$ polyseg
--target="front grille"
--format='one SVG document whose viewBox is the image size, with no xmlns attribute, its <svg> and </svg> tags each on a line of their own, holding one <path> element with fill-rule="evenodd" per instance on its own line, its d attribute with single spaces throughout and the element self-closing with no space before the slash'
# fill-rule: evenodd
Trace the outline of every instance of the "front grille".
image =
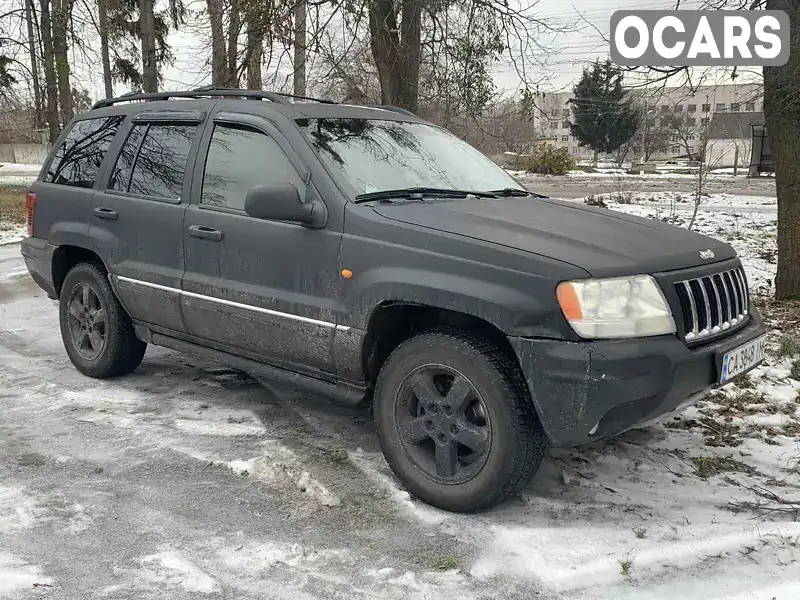
<svg viewBox="0 0 800 600">
<path fill-rule="evenodd" d="M 742 323 L 747 319 L 749 312 L 749 294 L 745 276 L 741 266 L 731 270 L 715 274 L 677 282 L 675 287 L 682 309 L 685 338 L 686 342 L 694 342 L 717 335 Z"/>
</svg>

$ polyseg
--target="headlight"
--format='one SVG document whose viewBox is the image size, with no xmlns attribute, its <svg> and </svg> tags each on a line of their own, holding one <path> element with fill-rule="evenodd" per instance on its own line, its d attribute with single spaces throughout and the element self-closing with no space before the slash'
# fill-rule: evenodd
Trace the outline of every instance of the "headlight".
<svg viewBox="0 0 800 600">
<path fill-rule="evenodd" d="M 649 274 L 629 277 L 609 279 L 592 279 L 559 283 L 557 290 L 557 298 L 562 311 L 575 332 L 582 338 L 629 338 L 653 336 L 675 333 L 676 329 L 671 311 L 659 287 Z"/>
</svg>

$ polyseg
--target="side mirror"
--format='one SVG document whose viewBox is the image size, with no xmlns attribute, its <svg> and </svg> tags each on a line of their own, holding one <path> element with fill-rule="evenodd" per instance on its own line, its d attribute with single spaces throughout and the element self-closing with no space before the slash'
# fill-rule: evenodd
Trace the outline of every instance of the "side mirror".
<svg viewBox="0 0 800 600">
<path fill-rule="evenodd" d="M 324 205 L 318 201 L 302 202 L 298 189 L 293 184 L 286 182 L 255 186 L 248 192 L 245 202 L 245 211 L 248 216 L 255 218 L 269 220 L 278 220 L 295 222 L 314 227 L 325 226 L 325 214 Z"/>
</svg>

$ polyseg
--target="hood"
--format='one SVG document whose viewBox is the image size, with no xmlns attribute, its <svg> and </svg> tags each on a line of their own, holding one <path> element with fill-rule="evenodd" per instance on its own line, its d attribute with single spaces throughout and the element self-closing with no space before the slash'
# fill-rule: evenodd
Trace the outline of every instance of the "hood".
<svg viewBox="0 0 800 600">
<path fill-rule="evenodd" d="M 655 220 L 627 215 L 619 212 L 560 200 L 514 197 L 482 200 L 429 201 L 404 204 L 375 206 L 374 210 L 386 218 L 431 229 L 485 241 L 562 261 L 584 269 L 593 276 L 599 277 L 671 271 L 735 258 L 735 252 L 730 246 L 715 239 Z M 711 249 L 714 258 L 702 258 L 699 252 Z"/>
</svg>

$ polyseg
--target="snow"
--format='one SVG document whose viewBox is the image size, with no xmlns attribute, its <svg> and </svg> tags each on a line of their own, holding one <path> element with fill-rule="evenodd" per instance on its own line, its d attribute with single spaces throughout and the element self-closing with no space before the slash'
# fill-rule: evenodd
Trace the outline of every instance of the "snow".
<svg viewBox="0 0 800 600">
<path fill-rule="evenodd" d="M 153 582 L 169 587 L 180 587 L 190 592 L 205 594 L 220 592 L 218 583 L 179 553 L 174 551 L 165 551 L 160 553 L 143 557 L 140 562 L 146 567 L 144 575 Z"/>
<path fill-rule="evenodd" d="M 379 449 L 370 417 L 297 395 L 275 394 L 224 368 L 157 348 L 149 348 L 142 366 L 132 376 L 100 382 L 78 375 L 64 355 L 54 303 L 27 290 L 19 248 L 0 249 L 0 314 L 0 456 L 0 598 L 22 598 L 37 594 L 33 584 L 56 585 L 64 598 L 116 597 L 158 598 L 233 597 L 248 600 L 270 596 L 298 599 L 357 598 L 433 600 L 491 598 L 569 600 L 795 600 L 800 597 L 800 524 L 796 516 L 753 510 L 757 490 L 771 490 L 790 501 L 800 499 L 800 383 L 789 376 L 796 357 L 776 355 L 783 322 L 773 322 L 766 363 L 667 422 L 580 450 L 550 450 L 540 471 L 519 498 L 478 514 L 461 515 L 435 509 L 413 498 L 395 479 Z M 774 277 L 775 213 L 773 199 L 718 194 L 702 201 L 696 229 L 730 242 L 740 252 L 753 288 L 768 294 Z M 632 204 L 620 204 L 605 196 L 610 209 L 686 225 L 693 206 L 668 194 L 632 193 Z"/>
<path fill-rule="evenodd" d="M 43 165 L 33 164 L 11 163 L 4 163 L 0 165 L 0 187 L 26 187 L 30 185 L 37 179 Z"/>
<path fill-rule="evenodd" d="M 0 246 L 18 243 L 23 239 L 27 232 L 26 226 L 13 225 L 8 223 L 0 223 Z"/>
<path fill-rule="evenodd" d="M 177 419 L 174 425 L 179 429 L 200 435 L 227 436 L 259 436 L 264 434 L 264 428 L 260 425 L 256 425 L 237 423 L 209 423 L 197 420 Z"/>
<path fill-rule="evenodd" d="M 0 598 L 17 598 L 16 592 L 28 591 L 35 586 L 51 586 L 53 581 L 49 578 L 42 576 L 40 567 L 27 564 L 21 559 L 11 553 L 3 551 L 0 547 Z"/>
<path fill-rule="evenodd" d="M 260 481 L 278 486 L 291 485 L 304 494 L 305 497 L 326 507 L 333 507 L 341 504 L 340 499 L 307 471 L 299 467 L 296 455 L 290 450 L 274 440 L 265 443 L 264 455 L 247 459 L 223 460 L 179 447 L 173 448 L 207 464 L 220 466 L 230 469 L 234 474 L 242 476 L 251 476 Z"/>
</svg>

